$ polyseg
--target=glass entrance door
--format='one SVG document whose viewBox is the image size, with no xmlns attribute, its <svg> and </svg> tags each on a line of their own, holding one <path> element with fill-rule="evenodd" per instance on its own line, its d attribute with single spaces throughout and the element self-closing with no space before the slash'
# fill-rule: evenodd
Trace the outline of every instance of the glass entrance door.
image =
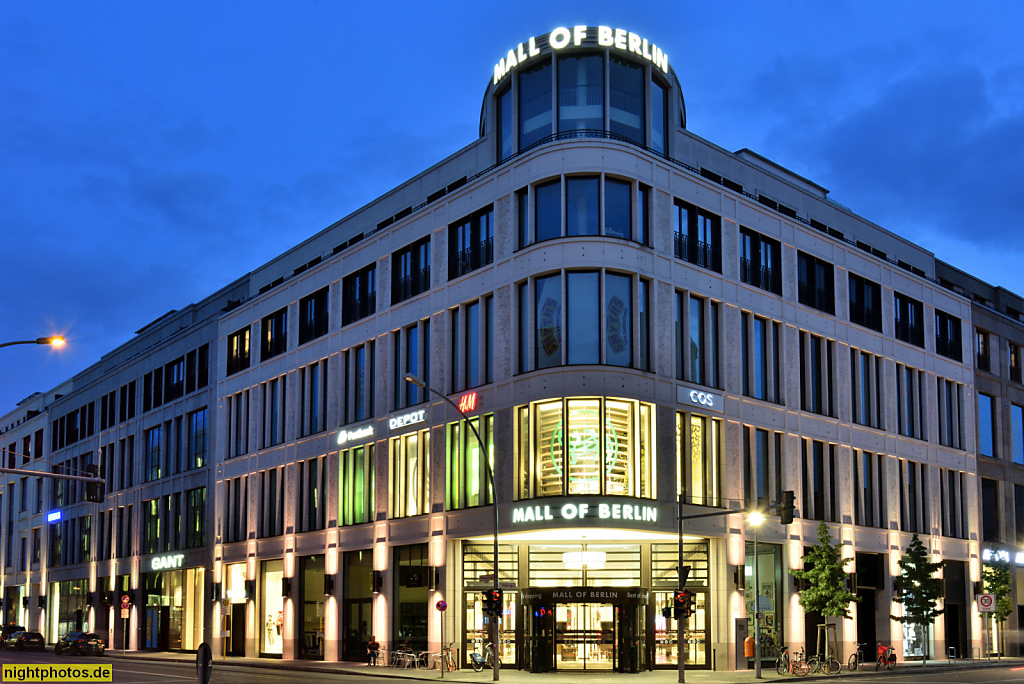
<svg viewBox="0 0 1024 684">
<path fill-rule="evenodd" d="M 686 668 L 709 668 L 708 653 L 708 643 L 709 635 L 706 624 L 707 592 L 701 589 L 689 588 L 693 595 L 693 614 L 682 623 L 682 633 L 679 632 L 680 623 L 672 616 L 673 592 L 658 592 L 654 593 L 655 607 L 655 638 L 654 661 L 656 666 L 678 666 L 678 639 L 682 639 Z M 669 617 L 665 617 L 662 611 L 669 609 Z"/>
<path fill-rule="evenodd" d="M 615 607 L 610 604 L 578 603 L 580 604 L 558 604 L 555 610 L 555 667 L 559 670 L 612 670 L 616 664 L 616 648 Z"/>
</svg>

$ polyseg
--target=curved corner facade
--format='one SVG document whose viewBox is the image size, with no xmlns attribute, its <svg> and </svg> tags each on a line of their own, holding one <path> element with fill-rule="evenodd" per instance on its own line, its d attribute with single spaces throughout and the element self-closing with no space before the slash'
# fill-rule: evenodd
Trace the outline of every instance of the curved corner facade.
<svg viewBox="0 0 1024 684">
<path fill-rule="evenodd" d="M 921 654 L 925 635 L 890 619 L 896 562 L 915 532 L 945 564 L 944 614 L 929 634 L 931 654 L 980 646 L 983 629 L 972 599 L 983 553 L 1004 548 L 983 537 L 976 422 L 973 280 L 954 286 L 930 253 L 831 202 L 826 190 L 747 150 L 729 153 L 687 131 L 682 95 L 666 54 L 644 37 L 613 27 L 565 27 L 515 46 L 498 61 L 484 99 L 480 140 L 204 301 L 159 319 L 65 387 L 23 402 L 0 438 L 21 468 L 41 470 L 45 460 L 77 472 L 94 463 L 108 483 L 103 503 L 85 503 L 77 485 L 9 474 L 5 497 L 3 618 L 43 629 L 48 641 L 87 625 L 120 649 L 193 650 L 204 640 L 229 656 L 364 660 L 371 635 L 386 648 L 436 649 L 455 640 L 463 660 L 490 632 L 482 595 L 497 580 L 504 593 L 502 661 L 535 672 L 675 668 L 682 652 L 688 669 L 747 669 L 742 645 L 759 606 L 763 659 L 774 661 L 779 644 L 814 644 L 818 620 L 798 606 L 799 584 L 790 576 L 823 520 L 843 546 L 857 603 L 837 632 L 847 654 L 860 642 L 892 641 L 903 658 Z M 755 535 L 740 510 L 779 501 L 787 489 L 796 493 L 796 522 L 786 527 L 772 514 Z M 681 565 L 696 608 L 684 621 L 670 616 Z M 1002 520 L 992 533 L 1005 541 L 1013 521 Z M 414 375 L 456 407 L 405 378 Z"/>
</svg>

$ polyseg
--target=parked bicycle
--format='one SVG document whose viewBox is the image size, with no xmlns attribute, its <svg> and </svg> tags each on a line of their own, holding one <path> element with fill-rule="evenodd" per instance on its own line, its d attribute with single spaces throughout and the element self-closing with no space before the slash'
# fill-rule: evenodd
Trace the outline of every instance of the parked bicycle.
<svg viewBox="0 0 1024 684">
<path fill-rule="evenodd" d="M 778 674 L 781 675 L 787 674 L 790 670 L 790 657 L 787 646 L 782 646 L 781 652 L 776 661 L 776 669 Z"/>
<path fill-rule="evenodd" d="M 444 670 L 451 672 L 458 670 L 458 664 L 456 658 L 455 642 L 451 642 L 448 647 L 444 648 L 442 652 L 442 663 Z"/>
<path fill-rule="evenodd" d="M 833 675 L 837 674 L 841 671 L 842 665 L 835 656 L 832 648 L 830 646 L 824 655 L 815 654 L 806 659 L 807 665 L 809 669 L 809 673 L 815 673 L 820 672 L 824 674 Z"/>
<path fill-rule="evenodd" d="M 895 651 L 892 646 L 886 646 L 879 642 L 878 646 L 876 662 L 876 672 L 884 666 L 887 670 L 892 671 L 895 667 L 897 657 Z"/>
<path fill-rule="evenodd" d="M 789 661 L 789 666 L 786 670 L 796 676 L 806 676 L 810 671 L 808 664 L 804 658 L 804 654 L 803 650 L 801 650 L 793 653 L 793 654 Z"/>
<path fill-rule="evenodd" d="M 492 643 L 487 643 L 484 648 L 484 654 L 482 655 L 478 652 L 470 653 L 470 659 L 471 665 L 476 672 L 482 671 L 484 667 L 493 668 L 494 666 L 495 653 Z M 499 657 L 496 664 L 499 670 L 501 667 L 501 662 Z"/>
<path fill-rule="evenodd" d="M 864 662 L 864 654 L 861 647 L 866 647 L 868 643 L 857 643 L 857 649 L 856 653 L 850 656 L 848 663 L 848 669 L 851 671 L 857 671 Z"/>
</svg>

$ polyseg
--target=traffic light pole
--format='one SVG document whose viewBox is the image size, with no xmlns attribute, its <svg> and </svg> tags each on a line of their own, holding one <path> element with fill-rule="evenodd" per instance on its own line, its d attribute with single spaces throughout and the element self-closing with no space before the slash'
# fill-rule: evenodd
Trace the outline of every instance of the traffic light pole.
<svg viewBox="0 0 1024 684">
<path fill-rule="evenodd" d="M 684 574 L 684 553 L 683 544 L 684 521 L 688 520 L 723 516 L 733 514 L 744 515 L 760 509 L 756 508 L 745 508 L 738 510 L 719 510 L 707 513 L 684 515 L 684 493 L 680 493 L 678 499 L 679 536 L 678 543 L 678 554 L 679 590 L 683 590 L 688 572 L 688 567 Z M 794 493 L 787 489 L 783 494 L 782 501 L 770 504 L 764 508 L 776 508 L 780 509 L 782 525 L 790 524 L 793 520 Z M 679 684 L 685 684 L 685 668 L 683 630 L 681 624 L 677 624 L 677 642 L 678 678 Z M 759 632 L 756 618 L 758 606 L 755 600 L 755 633 Z M 756 542 L 756 527 L 755 529 L 755 550 L 754 571 L 757 572 Z M 760 661 L 757 657 L 757 677 L 760 677 Z M 756 587 L 757 580 L 755 578 L 755 599 L 757 595 Z M 755 645 L 759 653 L 759 640 Z"/>
</svg>

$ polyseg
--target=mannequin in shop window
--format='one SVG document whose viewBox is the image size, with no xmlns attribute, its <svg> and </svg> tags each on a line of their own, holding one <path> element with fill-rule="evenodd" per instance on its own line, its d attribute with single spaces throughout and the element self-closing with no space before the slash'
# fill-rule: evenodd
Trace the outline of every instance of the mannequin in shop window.
<svg viewBox="0 0 1024 684">
<path fill-rule="evenodd" d="M 272 614 L 268 614 L 265 627 L 266 631 L 266 638 L 268 645 L 275 645 L 275 638 L 278 628 Z"/>
</svg>

